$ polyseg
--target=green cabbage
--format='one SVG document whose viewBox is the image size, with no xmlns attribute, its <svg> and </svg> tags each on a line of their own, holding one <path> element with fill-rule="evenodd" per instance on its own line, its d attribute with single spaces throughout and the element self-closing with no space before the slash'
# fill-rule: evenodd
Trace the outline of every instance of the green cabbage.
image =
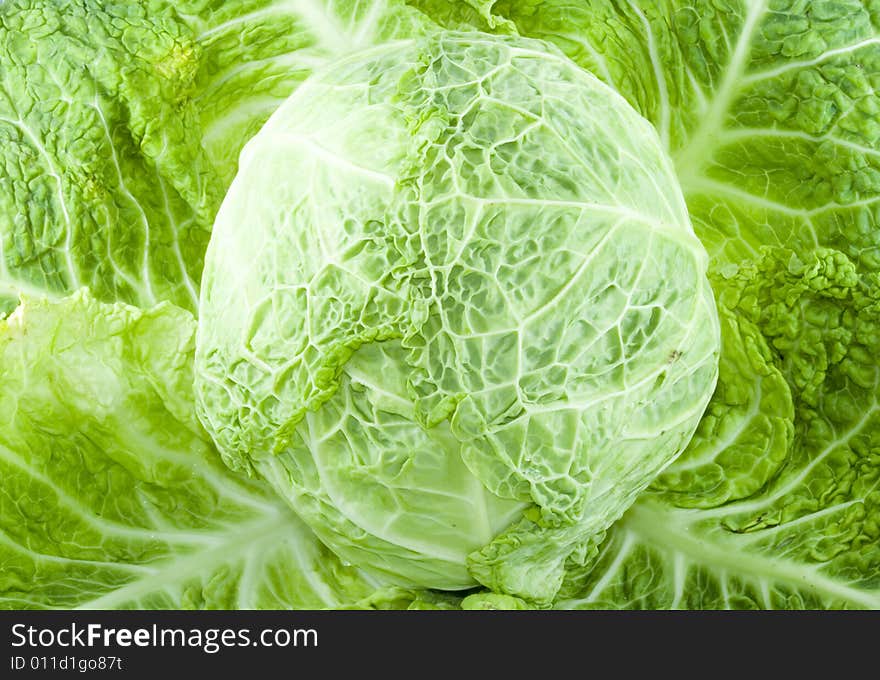
<svg viewBox="0 0 880 680">
<path fill-rule="evenodd" d="M 195 377 L 201 415 L 231 468 L 256 468 L 331 547 L 344 558 L 417 586 L 457 590 L 477 584 L 540 601 L 553 599 L 568 560 L 583 560 L 603 532 L 688 442 L 715 384 L 719 332 L 702 248 L 692 232 L 673 172 L 652 128 L 615 93 L 540 42 L 476 34 L 444 34 L 358 52 L 313 75 L 248 144 L 214 227 L 203 282 Z"/>
<path fill-rule="evenodd" d="M 183 0 L 6 0 L 0 11 L 0 315 L 0 454 L 0 607 L 236 607 L 880 608 L 880 9 L 873 0 Z"/>
</svg>

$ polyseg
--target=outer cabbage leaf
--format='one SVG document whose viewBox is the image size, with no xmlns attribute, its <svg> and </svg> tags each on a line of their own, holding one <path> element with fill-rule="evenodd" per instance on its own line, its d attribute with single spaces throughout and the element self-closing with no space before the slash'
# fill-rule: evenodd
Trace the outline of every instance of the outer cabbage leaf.
<svg viewBox="0 0 880 680">
<path fill-rule="evenodd" d="M 606 528 L 688 441 L 711 393 L 717 369 L 717 321 L 705 270 L 705 253 L 693 235 L 671 168 L 652 129 L 621 98 L 542 42 L 450 33 L 434 38 L 396 43 L 352 55 L 309 79 L 247 145 L 241 168 L 215 224 L 204 279 L 196 374 L 201 416 L 230 466 L 256 469 L 269 479 L 328 544 L 347 559 L 414 585 L 461 589 L 480 582 L 496 590 L 544 602 L 558 590 L 567 561 L 584 561 Z"/>
<path fill-rule="evenodd" d="M 190 314 L 166 303 L 146 312 L 119 304 L 102 304 L 81 293 L 57 302 L 27 300 L 0 327 L 0 596 L 2 608 L 336 608 L 350 606 L 408 606 L 417 596 L 395 589 L 383 589 L 329 552 L 265 484 L 228 471 L 195 418 L 191 383 L 195 325 Z"/>
<path fill-rule="evenodd" d="M 192 101 L 199 52 L 188 29 L 170 15 L 167 4 L 153 2 L 116 4 L 89 0 L 49 2 L 16 0 L 0 3 L 0 312 L 13 309 L 21 292 L 64 294 L 86 285 L 100 298 L 149 305 L 164 299 L 194 310 L 203 257 L 222 190 L 199 140 L 198 112 Z"/>
</svg>

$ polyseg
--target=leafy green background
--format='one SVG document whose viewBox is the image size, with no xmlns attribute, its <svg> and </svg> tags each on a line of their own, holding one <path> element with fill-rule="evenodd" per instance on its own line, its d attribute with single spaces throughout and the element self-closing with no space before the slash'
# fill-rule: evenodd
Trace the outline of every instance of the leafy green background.
<svg viewBox="0 0 880 680">
<path fill-rule="evenodd" d="M 196 464 L 212 478 L 183 479 L 176 446 L 210 461 L 209 444 L 168 385 L 179 385 L 186 369 L 167 370 L 168 356 L 181 359 L 183 316 L 169 307 L 147 312 L 75 298 L 51 306 L 34 300 L 44 293 L 60 297 L 88 284 L 97 299 L 149 307 L 163 299 L 195 311 L 202 259 L 214 213 L 233 174 L 240 145 L 314 68 L 342 52 L 438 24 L 525 35 L 547 40 L 608 83 L 654 124 L 673 159 L 695 229 L 707 248 L 724 330 L 720 385 L 693 443 L 611 532 L 593 566 L 571 569 L 559 607 L 880 607 L 880 511 L 878 507 L 878 268 L 880 253 L 880 4 L 876 0 L 627 2 L 540 0 L 379 2 L 113 2 L 13 0 L 0 4 L 0 293 L 9 311 L 23 292 L 34 299 L 4 325 L 1 401 L 3 405 L 0 585 L 4 606 L 212 606 L 262 605 L 336 606 L 350 599 L 332 584 L 320 599 L 272 574 L 272 555 L 253 562 L 231 554 L 166 587 L 125 590 L 172 570 L 181 553 L 199 554 L 200 545 L 233 540 L 228 528 L 268 502 L 258 484 L 229 476 L 215 461 Z M 244 573 L 261 575 L 251 583 L 276 583 L 276 592 L 238 586 Z M 149 327 L 161 342 L 136 344 L 132 329 Z M 295 555 L 330 556 L 309 540 Z M 125 489 L 126 493 L 100 499 L 87 488 Z M 238 494 L 230 509 L 216 500 L 231 488 Z M 140 422 L 139 441 L 119 438 Z M 155 412 L 164 421 L 158 433 L 147 425 Z M 119 415 L 101 399 L 117 393 Z M 87 387 L 97 366 L 105 384 Z M 157 483 L 157 469 L 171 476 Z"/>
</svg>

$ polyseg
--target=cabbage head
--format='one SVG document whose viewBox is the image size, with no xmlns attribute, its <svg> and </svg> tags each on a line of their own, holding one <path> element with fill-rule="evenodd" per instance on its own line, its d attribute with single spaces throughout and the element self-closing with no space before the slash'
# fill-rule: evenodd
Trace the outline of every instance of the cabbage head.
<svg viewBox="0 0 880 680">
<path fill-rule="evenodd" d="M 444 32 L 362 50 L 317 71 L 284 103 L 242 152 L 239 170 L 216 220 L 203 274 L 195 375 L 199 414 L 230 468 L 254 472 L 269 481 L 336 555 L 402 585 L 457 590 L 479 586 L 539 603 L 553 599 L 568 570 L 590 562 L 607 529 L 688 444 L 713 391 L 718 371 L 719 323 L 706 271 L 709 258 L 693 232 L 674 170 L 654 129 L 622 97 L 541 40 Z"/>
</svg>

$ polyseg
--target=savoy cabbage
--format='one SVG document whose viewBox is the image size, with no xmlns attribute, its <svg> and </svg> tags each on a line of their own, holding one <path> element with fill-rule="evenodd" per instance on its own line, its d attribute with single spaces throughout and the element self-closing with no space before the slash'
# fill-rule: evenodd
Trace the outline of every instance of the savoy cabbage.
<svg viewBox="0 0 880 680">
<path fill-rule="evenodd" d="M 604 531 L 688 442 L 716 382 L 718 333 L 704 250 L 694 235 L 671 167 L 651 126 L 600 81 L 536 41 L 451 32 L 355 53 L 312 75 L 245 147 L 238 172 L 215 223 L 202 286 L 195 378 L 203 419 L 231 468 L 253 467 L 276 486 L 325 542 L 346 558 L 416 585 L 446 589 L 483 585 L 536 600 L 553 599 L 568 560 L 584 560 Z"/>
<path fill-rule="evenodd" d="M 0 4 L 0 292 L 5 320 L 0 323 L 0 607 L 235 607 L 880 608 L 880 7 L 870 0 L 706 0 L 639 2 L 624 0 L 139 0 L 9 0 Z"/>
</svg>

